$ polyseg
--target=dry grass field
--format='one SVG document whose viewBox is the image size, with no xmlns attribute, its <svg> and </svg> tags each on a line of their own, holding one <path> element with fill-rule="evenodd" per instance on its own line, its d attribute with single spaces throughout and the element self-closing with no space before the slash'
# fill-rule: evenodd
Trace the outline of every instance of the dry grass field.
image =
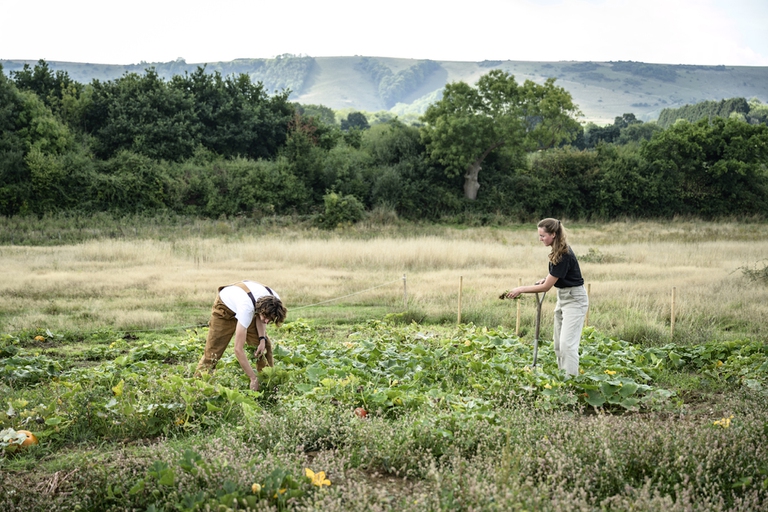
<svg viewBox="0 0 768 512">
<path fill-rule="evenodd" d="M 539 244 L 534 225 L 503 228 L 430 228 L 362 226 L 332 233 L 279 227 L 265 233 L 159 239 L 97 239 L 73 245 L 47 246 L 0 246 L 4 279 L 0 283 L 0 332 L 41 330 L 66 331 L 159 329 L 205 323 L 216 287 L 245 278 L 261 281 L 277 290 L 289 308 L 289 321 L 300 318 L 337 321 L 379 318 L 390 313 L 403 313 L 402 319 L 443 323 L 456 322 L 461 282 L 462 321 L 491 326 L 515 326 L 516 304 L 497 299 L 502 290 L 546 276 L 548 250 Z M 768 287 L 764 281 L 749 279 L 742 270 L 764 267 L 768 245 L 762 224 L 679 222 L 663 223 L 576 224 L 569 226 L 570 239 L 591 292 L 590 324 L 605 332 L 632 341 L 659 342 L 669 337 L 672 291 L 675 287 L 675 340 L 701 342 L 717 338 L 764 337 L 768 331 L 763 320 L 768 314 Z M 535 307 L 530 297 L 521 303 L 522 333 L 531 327 Z M 544 336 L 548 335 L 554 298 L 548 297 L 544 307 Z M 407 294 L 407 309 L 403 308 L 404 290 Z"/>
</svg>

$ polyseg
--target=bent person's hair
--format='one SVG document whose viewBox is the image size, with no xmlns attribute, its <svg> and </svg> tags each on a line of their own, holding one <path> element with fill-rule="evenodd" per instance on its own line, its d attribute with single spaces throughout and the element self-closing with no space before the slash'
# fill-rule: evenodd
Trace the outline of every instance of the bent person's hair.
<svg viewBox="0 0 768 512">
<path fill-rule="evenodd" d="M 261 314 L 270 319 L 278 326 L 282 325 L 286 317 L 287 313 L 286 309 L 279 298 L 271 295 L 259 297 L 255 304 L 255 311 L 257 314 Z"/>
<path fill-rule="evenodd" d="M 559 220 L 551 218 L 547 218 L 540 221 L 537 227 L 544 229 L 546 233 L 556 236 L 551 246 L 551 251 L 549 255 L 549 261 L 554 265 L 558 264 L 562 258 L 568 251 L 569 247 L 567 241 L 567 234 L 565 228 Z"/>
</svg>

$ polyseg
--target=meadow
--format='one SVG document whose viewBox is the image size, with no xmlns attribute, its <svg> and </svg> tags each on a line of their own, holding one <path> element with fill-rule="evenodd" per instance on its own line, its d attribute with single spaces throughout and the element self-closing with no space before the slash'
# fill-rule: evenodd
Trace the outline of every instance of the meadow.
<svg viewBox="0 0 768 512">
<path fill-rule="evenodd" d="M 453 226 L 373 220 L 335 231 L 318 230 L 300 222 L 194 221 L 71 222 L 3 220 L 0 236 L 4 279 L 0 285 L 0 371 L 3 487 L 0 506 L 4 510 L 607 510 L 756 510 L 765 506 L 768 495 L 768 361 L 765 356 L 767 287 L 765 224 L 684 220 L 663 222 L 565 223 L 590 290 L 589 324 L 582 340 L 582 374 L 570 380 L 557 370 L 550 348 L 553 296 L 544 301 L 539 367 L 531 368 L 534 300 L 498 300 L 500 292 L 545 276 L 547 250 L 538 243 L 535 225 Z M 214 375 L 195 380 L 191 375 L 203 347 L 209 310 L 218 286 L 247 278 L 261 281 L 279 292 L 289 311 L 285 326 L 269 330 L 276 347 L 276 367 L 265 372 L 262 392 L 250 392 L 230 349 Z M 21 428 L 35 433 L 40 444 L 20 450 L 10 436 Z M 671 333 L 673 287 L 675 325 Z"/>
<path fill-rule="evenodd" d="M 51 237 L 27 237 L 33 243 L 0 245 L 6 277 L 0 285 L 0 327 L 5 333 L 48 328 L 57 332 L 101 329 L 138 330 L 206 324 L 216 287 L 246 278 L 259 280 L 278 290 L 289 308 L 289 318 L 306 318 L 332 323 L 367 320 L 389 313 L 405 313 L 406 318 L 433 324 L 456 323 L 460 285 L 462 298 L 462 321 L 479 325 L 514 327 L 517 313 L 497 297 L 504 290 L 545 277 L 547 250 L 539 245 L 534 226 L 452 228 L 428 225 L 365 225 L 336 232 L 275 226 L 253 226 L 234 219 L 177 226 L 106 227 L 79 233 L 77 242 L 49 245 Z M 590 323 L 607 334 L 634 342 L 664 342 L 670 334 L 671 294 L 675 287 L 675 330 L 679 341 L 690 342 L 766 336 L 766 324 L 760 321 L 768 312 L 764 282 L 759 277 L 768 247 L 763 224 L 679 222 L 664 223 L 638 222 L 572 225 L 571 241 L 591 291 Z M 529 327 L 534 310 L 530 296 L 522 309 L 523 330 Z M 548 326 L 555 300 L 551 297 L 544 305 L 544 326 Z M 4 226 L 8 230 L 24 231 L 25 226 Z"/>
</svg>

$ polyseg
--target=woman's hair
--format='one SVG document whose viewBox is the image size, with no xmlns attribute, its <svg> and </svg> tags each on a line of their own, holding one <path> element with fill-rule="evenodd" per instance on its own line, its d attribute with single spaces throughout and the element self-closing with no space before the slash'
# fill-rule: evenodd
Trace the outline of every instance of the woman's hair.
<svg viewBox="0 0 768 512">
<path fill-rule="evenodd" d="M 261 314 L 273 321 L 276 325 L 280 326 L 285 320 L 287 313 L 286 309 L 279 298 L 271 295 L 263 296 L 258 299 L 255 304 L 255 310 L 257 314 Z"/>
<path fill-rule="evenodd" d="M 539 228 L 543 228 L 545 232 L 555 237 L 551 246 L 551 251 L 549 257 L 550 262 L 555 265 L 559 263 L 564 255 L 568 252 L 567 234 L 565 229 L 559 220 L 551 218 L 547 218 L 540 221 L 537 226 Z"/>
</svg>

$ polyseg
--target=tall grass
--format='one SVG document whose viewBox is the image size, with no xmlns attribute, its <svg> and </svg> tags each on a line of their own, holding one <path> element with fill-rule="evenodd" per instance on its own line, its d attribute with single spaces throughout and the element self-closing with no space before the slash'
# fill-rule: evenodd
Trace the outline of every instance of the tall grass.
<svg viewBox="0 0 768 512">
<path fill-rule="evenodd" d="M 187 219 L 132 219 L 131 226 L 115 226 L 107 216 L 93 219 L 93 229 L 83 220 L 44 219 L 39 233 L 51 233 L 49 225 L 91 234 L 73 244 L 41 245 L 32 243 L 34 224 L 4 219 L 0 252 L 5 278 L 0 283 L 0 331 L 9 332 L 42 330 L 149 329 L 206 323 L 217 286 L 247 278 L 263 282 L 277 290 L 287 304 L 290 318 L 360 321 L 370 312 L 376 315 L 405 312 L 404 319 L 448 323 L 457 321 L 459 291 L 462 296 L 462 321 L 491 326 L 515 326 L 517 303 L 497 300 L 502 290 L 546 276 L 548 250 L 537 241 L 535 224 L 468 228 L 391 222 L 385 225 L 363 224 L 341 231 L 322 231 L 300 224 L 289 227 L 237 219 L 210 221 Z M 675 341 L 700 342 L 714 338 L 761 337 L 768 335 L 768 326 L 761 320 L 768 315 L 768 287 L 737 271 L 763 259 L 768 247 L 762 223 L 705 223 L 683 220 L 665 223 L 625 222 L 598 224 L 568 223 L 571 241 L 591 290 L 590 324 L 610 334 L 635 342 L 660 343 L 669 339 L 672 287 L 677 288 Z M 529 296 L 520 303 L 523 333 L 530 331 L 535 309 Z M 550 335 L 554 298 L 549 297 L 543 311 L 543 336 Z M 11 245 L 7 230 L 14 221 L 15 236 L 31 243 Z M 402 306 L 407 291 L 407 310 Z"/>
</svg>

